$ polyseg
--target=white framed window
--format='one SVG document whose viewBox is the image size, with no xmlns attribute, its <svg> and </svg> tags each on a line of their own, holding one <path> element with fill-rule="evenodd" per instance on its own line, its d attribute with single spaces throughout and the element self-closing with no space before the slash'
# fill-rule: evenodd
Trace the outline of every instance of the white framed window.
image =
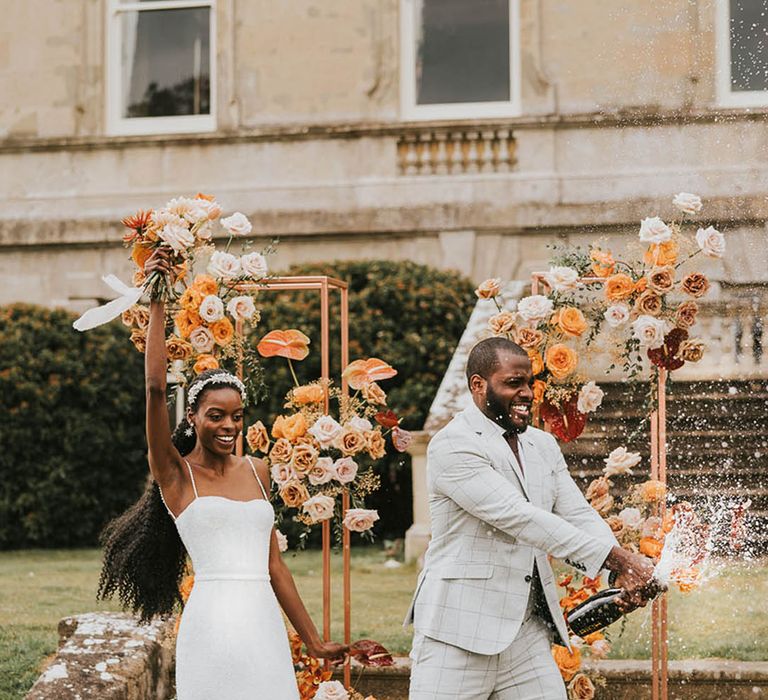
<svg viewBox="0 0 768 700">
<path fill-rule="evenodd" d="M 717 86 L 718 102 L 724 106 L 744 107 L 755 106 L 768 106 L 768 0 L 718 0 L 716 24 L 717 68 Z"/>
<path fill-rule="evenodd" d="M 106 89 L 107 130 L 110 135 L 128 135 L 203 132 L 215 130 L 216 82 L 215 58 L 216 54 L 216 0 L 104 0 L 107 4 L 107 52 Z"/>
<path fill-rule="evenodd" d="M 520 77 L 519 0 L 400 0 L 401 48 L 401 111 L 404 119 L 472 119 L 516 116 L 520 114 Z"/>
</svg>

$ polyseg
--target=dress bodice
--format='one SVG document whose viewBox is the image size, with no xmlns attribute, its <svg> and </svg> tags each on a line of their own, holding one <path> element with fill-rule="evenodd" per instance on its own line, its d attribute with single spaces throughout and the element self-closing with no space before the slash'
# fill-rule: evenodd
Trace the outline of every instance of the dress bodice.
<svg viewBox="0 0 768 700">
<path fill-rule="evenodd" d="M 192 562 L 196 581 L 220 579 L 255 578 L 269 577 L 268 563 L 270 540 L 274 517 L 273 509 L 269 501 L 262 499 L 238 501 L 218 496 L 197 496 L 176 519 L 177 529 Z"/>
</svg>

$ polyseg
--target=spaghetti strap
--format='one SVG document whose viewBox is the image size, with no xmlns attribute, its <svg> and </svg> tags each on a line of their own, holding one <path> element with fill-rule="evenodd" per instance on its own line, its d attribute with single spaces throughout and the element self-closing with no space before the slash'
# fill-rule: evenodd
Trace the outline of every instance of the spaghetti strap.
<svg viewBox="0 0 768 700">
<path fill-rule="evenodd" d="M 194 494 L 196 499 L 199 497 L 192 469 L 190 463 L 185 459 L 184 461 L 188 469 Z"/>
<path fill-rule="evenodd" d="M 246 457 L 257 480 L 265 500 L 269 501 L 269 498 L 261 480 L 258 474 L 254 464 L 250 456 L 246 456 Z"/>
</svg>

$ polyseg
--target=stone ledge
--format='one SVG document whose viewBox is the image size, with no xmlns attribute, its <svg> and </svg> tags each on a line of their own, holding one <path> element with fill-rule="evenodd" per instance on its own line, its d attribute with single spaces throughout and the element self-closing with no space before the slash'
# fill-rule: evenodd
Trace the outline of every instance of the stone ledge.
<svg viewBox="0 0 768 700">
<path fill-rule="evenodd" d="M 174 649 L 171 635 L 173 620 L 156 620 L 146 625 L 139 625 L 134 617 L 124 613 L 87 613 L 62 619 L 58 627 L 60 640 L 58 652 L 26 696 L 26 700 L 164 700 L 171 694 L 174 669 Z"/>
</svg>

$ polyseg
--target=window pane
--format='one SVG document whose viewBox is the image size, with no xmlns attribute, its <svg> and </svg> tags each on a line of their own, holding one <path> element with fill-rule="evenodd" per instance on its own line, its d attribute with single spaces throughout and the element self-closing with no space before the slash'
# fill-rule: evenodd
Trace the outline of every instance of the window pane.
<svg viewBox="0 0 768 700">
<path fill-rule="evenodd" d="M 148 117 L 205 114 L 210 114 L 210 8 L 192 8 L 188 9 L 127 12 L 121 15 L 122 51 L 121 57 L 123 88 L 121 111 L 123 117 Z"/>
<path fill-rule="evenodd" d="M 501 101 L 510 101 L 509 0 L 418 0 L 417 5 L 418 28 L 416 78 L 418 104 L 462 103 Z"/>
<path fill-rule="evenodd" d="M 730 0 L 731 88 L 735 91 L 768 91 L 768 0 Z"/>
</svg>

